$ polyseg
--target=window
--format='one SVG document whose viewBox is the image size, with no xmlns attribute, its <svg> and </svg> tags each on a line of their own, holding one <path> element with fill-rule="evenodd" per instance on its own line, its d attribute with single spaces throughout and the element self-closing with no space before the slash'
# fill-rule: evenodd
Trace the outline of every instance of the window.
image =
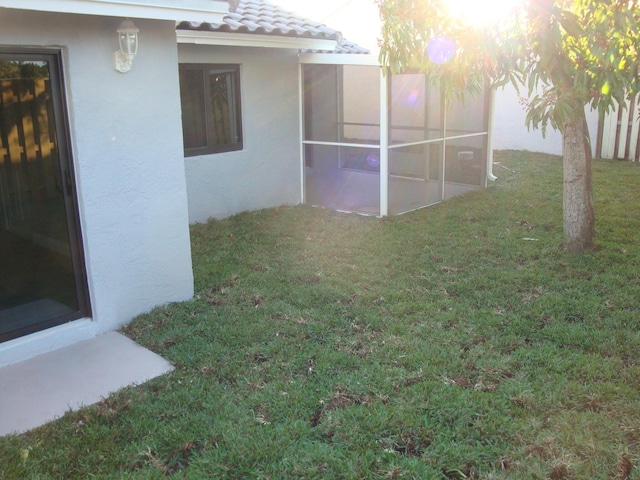
<svg viewBox="0 0 640 480">
<path fill-rule="evenodd" d="M 179 69 L 184 147 L 185 155 L 190 156 L 239 150 L 243 149 L 240 97 L 239 65 L 222 65 L 182 64 Z"/>
</svg>

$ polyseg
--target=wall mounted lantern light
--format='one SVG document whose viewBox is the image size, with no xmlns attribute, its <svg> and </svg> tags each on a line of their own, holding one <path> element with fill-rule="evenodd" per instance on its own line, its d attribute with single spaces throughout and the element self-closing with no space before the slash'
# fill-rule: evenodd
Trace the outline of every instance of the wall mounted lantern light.
<svg viewBox="0 0 640 480">
<path fill-rule="evenodd" d="M 122 22 L 117 30 L 119 42 L 120 50 L 116 51 L 114 56 L 115 60 L 115 68 L 118 72 L 125 73 L 131 69 L 133 62 L 133 60 L 137 52 L 139 43 L 138 36 L 139 30 L 131 20 L 127 19 Z"/>
</svg>

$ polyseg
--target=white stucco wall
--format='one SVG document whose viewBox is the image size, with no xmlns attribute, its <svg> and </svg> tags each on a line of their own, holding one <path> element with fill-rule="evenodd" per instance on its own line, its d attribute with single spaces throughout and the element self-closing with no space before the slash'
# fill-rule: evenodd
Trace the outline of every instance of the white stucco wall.
<svg viewBox="0 0 640 480">
<path fill-rule="evenodd" d="M 499 150 L 505 149 L 526 150 L 561 155 L 562 151 L 562 141 L 561 134 L 549 126 L 544 138 L 540 129 L 535 129 L 528 130 L 525 122 L 526 112 L 516 89 L 512 85 L 508 85 L 496 91 L 495 96 L 493 132 L 493 148 Z M 587 121 L 589 129 L 593 152 L 595 152 L 597 135 L 598 117 L 597 112 L 587 111 Z M 526 96 L 526 89 L 522 89 L 521 94 Z"/>
<path fill-rule="evenodd" d="M 283 205 L 300 203 L 300 145 L 299 122 L 298 63 L 297 52 L 293 50 L 277 49 L 179 45 L 178 51 L 180 63 L 220 63 L 240 65 L 242 118 L 244 143 L 242 151 L 190 157 L 185 158 L 190 223 L 205 222 L 210 218 L 223 218 L 239 212 Z"/>
<path fill-rule="evenodd" d="M 193 278 L 191 263 L 177 65 L 177 51 L 173 22 L 133 19 L 140 30 L 140 48 L 131 71 L 125 75 L 115 72 L 112 63 L 113 52 L 118 48 L 115 30 L 123 19 L 115 18 L 42 13 L 1 9 L 0 14 L 0 46 L 50 46 L 63 48 L 65 84 L 68 98 L 74 169 L 76 177 L 92 315 L 90 320 L 79 321 L 0 344 L 0 364 L 9 363 L 117 328 L 138 314 L 159 304 L 187 299 L 193 295 Z"/>
</svg>

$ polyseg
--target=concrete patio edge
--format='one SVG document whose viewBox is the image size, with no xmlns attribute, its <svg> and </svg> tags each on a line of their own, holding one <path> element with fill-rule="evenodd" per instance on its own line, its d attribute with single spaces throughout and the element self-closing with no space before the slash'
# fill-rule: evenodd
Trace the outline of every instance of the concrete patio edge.
<svg viewBox="0 0 640 480">
<path fill-rule="evenodd" d="M 118 332 L 110 332 L 21 362 L 0 368 L 0 436 L 27 431 L 62 416 L 68 411 L 99 402 L 110 394 L 127 386 L 140 384 L 173 370 L 172 364 Z"/>
</svg>

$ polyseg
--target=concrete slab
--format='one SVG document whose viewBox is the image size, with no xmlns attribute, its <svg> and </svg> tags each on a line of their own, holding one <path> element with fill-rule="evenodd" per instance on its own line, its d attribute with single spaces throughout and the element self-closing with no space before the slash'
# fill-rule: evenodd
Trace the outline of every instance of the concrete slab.
<svg viewBox="0 0 640 480">
<path fill-rule="evenodd" d="M 67 411 L 98 402 L 113 392 L 132 384 L 139 384 L 172 370 L 171 364 L 161 357 L 137 344 L 128 338 L 116 332 L 110 332 L 94 338 L 14 364 L 0 368 L 0 436 L 27 431 L 63 415 Z"/>
</svg>

